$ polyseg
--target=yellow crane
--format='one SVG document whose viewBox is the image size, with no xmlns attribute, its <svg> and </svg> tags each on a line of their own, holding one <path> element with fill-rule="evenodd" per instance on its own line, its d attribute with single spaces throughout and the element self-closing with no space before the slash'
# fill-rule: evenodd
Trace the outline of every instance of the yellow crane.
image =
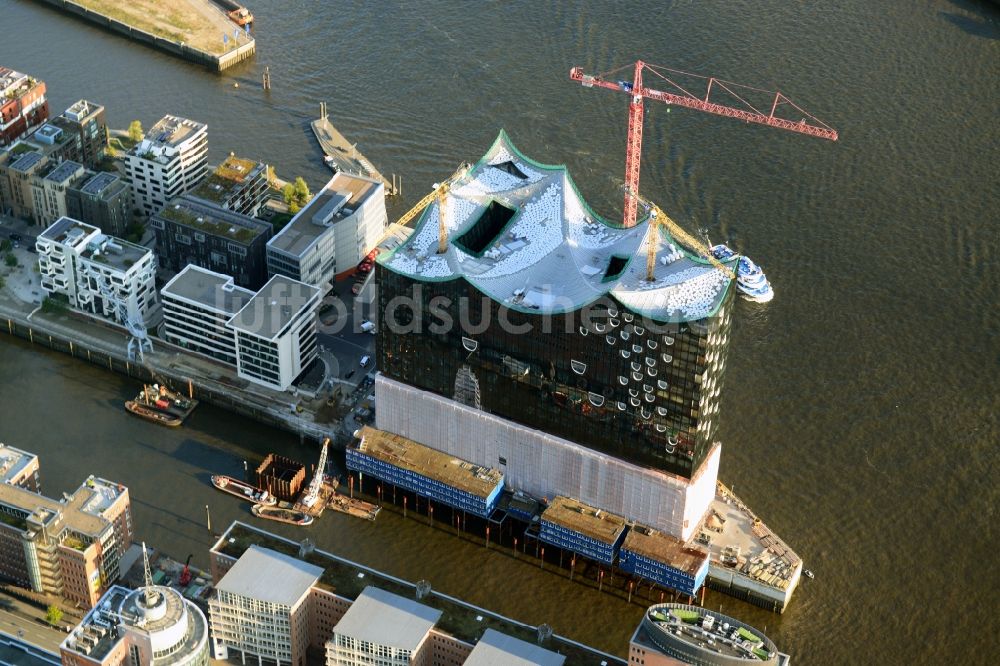
<svg viewBox="0 0 1000 666">
<path fill-rule="evenodd" d="M 653 281 L 657 250 L 659 245 L 659 225 L 667 226 L 672 236 L 690 249 L 710 262 L 710 264 L 720 271 L 730 279 L 736 279 L 735 273 L 727 266 L 716 259 L 705 245 L 684 230 L 653 202 L 649 201 L 637 194 L 630 192 L 631 196 L 648 210 L 650 214 L 650 222 L 649 241 L 647 245 L 647 281 Z"/>
<path fill-rule="evenodd" d="M 445 222 L 447 207 L 447 195 L 453 185 L 464 177 L 471 167 L 468 163 L 463 163 L 455 173 L 443 182 L 434 184 L 434 189 L 420 200 L 408 211 L 401 216 L 396 222 L 401 225 L 406 225 L 417 215 L 436 200 L 439 206 L 439 230 L 438 253 L 442 254 L 447 251 L 448 243 L 447 227 Z"/>
</svg>

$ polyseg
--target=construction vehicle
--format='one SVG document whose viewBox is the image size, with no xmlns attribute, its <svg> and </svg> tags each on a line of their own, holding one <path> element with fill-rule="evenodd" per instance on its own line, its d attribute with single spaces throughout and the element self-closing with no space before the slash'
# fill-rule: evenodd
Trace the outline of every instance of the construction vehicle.
<svg viewBox="0 0 1000 666">
<path fill-rule="evenodd" d="M 186 561 L 183 569 L 179 577 L 178 582 L 181 587 L 185 587 L 190 584 L 192 577 L 190 569 L 190 561 L 194 554 L 189 554 Z"/>
<path fill-rule="evenodd" d="M 595 86 L 627 93 L 630 97 L 627 144 L 623 225 L 627 228 L 636 225 L 637 215 L 642 134 L 643 130 L 644 102 L 646 98 L 714 114 L 740 119 L 748 123 L 755 123 L 835 141 L 839 136 L 834 129 L 810 114 L 779 92 L 765 91 L 711 77 L 700 76 L 639 61 L 634 63 L 632 82 L 616 79 L 618 72 L 633 65 L 628 65 L 597 75 L 585 74 L 579 66 L 571 69 L 569 78 L 589 88 Z M 648 73 L 659 78 L 671 90 L 665 91 L 644 87 L 643 74 Z M 775 115 L 779 107 L 791 106 L 796 110 L 801 120 L 789 120 Z M 750 99 L 769 98 L 770 112 L 762 112 Z M 714 92 L 716 99 L 724 93 L 728 100 L 735 100 L 739 106 L 718 103 L 711 98 Z M 703 94 L 695 95 L 690 89 L 707 81 Z"/>
<path fill-rule="evenodd" d="M 453 186 L 464 178 L 472 167 L 467 163 L 463 163 L 455 173 L 443 182 L 434 184 L 431 192 L 425 196 L 397 220 L 398 224 L 405 225 L 431 204 L 437 200 L 439 208 L 438 220 L 439 224 L 439 231 L 438 254 L 446 252 L 448 245 L 448 239 L 446 221 L 447 208 L 446 203 L 447 195 Z"/>
</svg>

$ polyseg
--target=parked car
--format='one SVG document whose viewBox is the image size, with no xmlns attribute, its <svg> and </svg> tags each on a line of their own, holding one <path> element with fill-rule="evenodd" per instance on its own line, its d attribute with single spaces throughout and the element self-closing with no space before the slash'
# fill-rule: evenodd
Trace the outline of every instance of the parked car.
<svg viewBox="0 0 1000 666">
<path fill-rule="evenodd" d="M 364 355 L 360 360 L 360 366 L 363 367 L 367 367 L 370 363 L 372 358 L 368 355 Z"/>
</svg>

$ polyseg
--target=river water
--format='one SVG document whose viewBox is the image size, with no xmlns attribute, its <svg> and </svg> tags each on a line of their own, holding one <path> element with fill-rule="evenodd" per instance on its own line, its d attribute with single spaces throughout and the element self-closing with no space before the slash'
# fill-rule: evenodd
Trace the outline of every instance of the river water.
<svg viewBox="0 0 1000 666">
<path fill-rule="evenodd" d="M 82 97 L 102 103 L 116 128 L 138 117 L 146 127 L 167 112 L 208 122 L 211 157 L 217 161 L 230 151 L 267 160 L 286 178 L 303 174 L 315 190 L 328 176 L 307 126 L 322 101 L 328 101 L 331 119 L 385 173 L 402 174 L 404 194 L 389 213 L 400 214 L 461 161 L 478 159 L 502 126 L 527 154 L 543 162 L 567 163 L 585 197 L 600 213 L 620 215 L 627 98 L 569 82 L 571 65 L 596 73 L 640 59 L 781 91 L 841 132 L 836 143 L 648 103 L 641 190 L 679 221 L 744 250 L 765 267 L 777 296 L 767 307 L 741 304 L 734 328 L 719 437 L 724 442 L 721 475 L 816 571 L 781 617 L 714 593 L 707 602 L 762 628 L 799 663 L 989 663 L 995 639 L 988 620 L 998 586 L 996 518 L 1000 348 L 998 246 L 1000 135 L 1000 11 L 992 4 L 967 0 L 839 0 L 804 4 L 768 0 L 611 2 L 341 3 L 256 1 L 258 57 L 221 77 L 22 0 L 0 0 L 0 62 L 46 79 L 54 111 Z M 138 534 L 172 554 L 206 564 L 204 504 L 210 504 L 215 528 L 248 513 L 208 487 L 210 472 L 242 473 L 242 462 L 273 450 L 308 461 L 316 454 L 291 437 L 203 405 L 183 430 L 159 429 L 125 415 L 120 402 L 136 390 L 132 383 L 74 360 L 0 339 L 0 440 L 41 454 L 44 490 L 53 494 L 72 489 L 91 471 L 130 486 Z M 332 515 L 310 530 L 320 546 L 411 579 L 428 578 L 437 588 L 621 655 L 642 610 L 385 511 L 375 525 Z M 264 64 L 271 67 L 273 90 L 267 95 L 258 85 Z"/>
</svg>

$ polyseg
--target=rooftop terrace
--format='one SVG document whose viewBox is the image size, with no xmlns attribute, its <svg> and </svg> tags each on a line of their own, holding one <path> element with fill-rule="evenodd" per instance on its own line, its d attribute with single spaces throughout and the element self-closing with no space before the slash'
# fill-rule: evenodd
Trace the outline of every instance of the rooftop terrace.
<svg viewBox="0 0 1000 666">
<path fill-rule="evenodd" d="M 349 218 L 382 184 L 369 178 L 341 172 L 335 175 L 292 219 L 276 236 L 269 241 L 268 246 L 292 256 L 302 256 L 309 247 L 330 227 L 340 221 Z"/>
<path fill-rule="evenodd" d="M 100 230 L 96 227 L 66 216 L 62 216 L 40 234 L 39 238 L 47 239 L 60 244 L 76 244 L 95 233 L 99 233 Z"/>
<path fill-rule="evenodd" d="M 192 264 L 187 266 L 164 286 L 161 291 L 161 295 L 178 297 L 230 315 L 237 314 L 254 295 L 254 292 L 235 285 L 232 277 L 214 272 Z"/>
<path fill-rule="evenodd" d="M 642 526 L 635 526 L 630 530 L 623 543 L 622 548 L 644 556 L 690 574 L 695 575 L 708 559 L 708 553 L 695 548 L 689 547 L 683 542 L 667 534 Z"/>
<path fill-rule="evenodd" d="M 621 532 L 625 527 L 625 518 L 590 506 L 575 499 L 557 495 L 550 503 L 542 514 L 541 519 L 567 528 L 590 537 L 600 542 L 608 544 L 614 544 Z"/>
<path fill-rule="evenodd" d="M 191 193 L 192 195 L 221 205 L 235 195 L 246 180 L 252 174 L 261 171 L 267 166 L 261 163 L 231 155 L 203 180 Z"/>
<path fill-rule="evenodd" d="M 359 451 L 400 468 L 409 470 L 439 481 L 479 497 L 488 498 L 496 487 L 503 479 L 502 473 L 496 469 L 482 467 L 449 455 L 395 434 L 365 426 L 360 431 Z"/>
<path fill-rule="evenodd" d="M 248 244 L 258 237 L 269 232 L 271 228 L 269 223 L 198 201 L 187 196 L 182 196 L 174 199 L 153 217 L 159 217 L 214 236 L 220 236 L 241 244 Z"/>
<path fill-rule="evenodd" d="M 537 629 L 438 593 L 434 592 L 420 600 L 422 604 L 441 611 L 442 615 L 435 629 L 470 643 L 476 643 L 489 628 L 533 644 L 537 644 Z M 317 586 L 352 600 L 356 599 L 366 587 L 372 585 L 404 597 L 415 598 L 415 585 L 317 549 L 303 559 L 325 570 Z M 213 547 L 213 551 L 238 559 L 251 545 L 257 545 L 297 557 L 300 544 L 239 522 L 234 522 Z M 543 647 L 566 656 L 566 666 L 625 666 L 623 660 L 576 643 L 554 634 Z"/>
<path fill-rule="evenodd" d="M 86 249 L 81 252 L 81 257 L 116 269 L 123 272 L 127 271 L 148 255 L 152 255 L 152 251 L 148 248 L 117 238 L 101 234 L 87 244 Z"/>
<path fill-rule="evenodd" d="M 26 74 L 21 72 L 4 67 L 0 67 L 0 97 L 12 99 L 26 92 L 32 88 L 36 81 Z"/>
</svg>

